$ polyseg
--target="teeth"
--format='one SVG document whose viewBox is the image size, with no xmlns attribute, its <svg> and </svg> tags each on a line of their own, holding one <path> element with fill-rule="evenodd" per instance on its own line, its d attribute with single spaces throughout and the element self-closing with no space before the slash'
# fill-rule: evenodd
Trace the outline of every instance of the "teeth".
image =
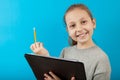
<svg viewBox="0 0 120 80">
<path fill-rule="evenodd" d="M 85 33 L 80 35 L 81 37 L 85 36 Z"/>
<path fill-rule="evenodd" d="M 82 36 L 80 37 L 82 37 L 86 35 L 87 33 L 88 32 L 76 35 L 76 37 Z"/>
</svg>

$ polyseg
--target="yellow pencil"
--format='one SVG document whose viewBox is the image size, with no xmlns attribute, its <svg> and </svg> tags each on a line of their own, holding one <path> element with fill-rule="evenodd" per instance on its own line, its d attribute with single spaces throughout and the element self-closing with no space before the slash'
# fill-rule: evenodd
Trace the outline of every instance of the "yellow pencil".
<svg viewBox="0 0 120 80">
<path fill-rule="evenodd" d="M 33 30 L 34 34 L 34 42 L 36 42 L 36 30 L 34 26 Z"/>
</svg>

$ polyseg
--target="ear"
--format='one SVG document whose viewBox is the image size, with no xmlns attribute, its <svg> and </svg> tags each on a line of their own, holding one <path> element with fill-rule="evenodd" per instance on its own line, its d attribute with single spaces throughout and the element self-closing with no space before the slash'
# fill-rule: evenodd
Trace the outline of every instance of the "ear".
<svg viewBox="0 0 120 80">
<path fill-rule="evenodd" d="M 93 29 L 97 28 L 96 27 L 96 21 L 94 17 L 92 21 L 93 23 Z"/>
</svg>

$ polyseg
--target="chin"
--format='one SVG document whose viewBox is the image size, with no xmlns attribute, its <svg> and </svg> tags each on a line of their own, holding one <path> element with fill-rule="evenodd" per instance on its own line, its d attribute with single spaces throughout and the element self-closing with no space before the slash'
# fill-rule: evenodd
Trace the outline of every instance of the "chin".
<svg viewBox="0 0 120 80">
<path fill-rule="evenodd" d="M 82 44 L 87 42 L 89 40 L 87 39 L 83 39 L 81 40 L 77 40 L 77 42 Z"/>
</svg>

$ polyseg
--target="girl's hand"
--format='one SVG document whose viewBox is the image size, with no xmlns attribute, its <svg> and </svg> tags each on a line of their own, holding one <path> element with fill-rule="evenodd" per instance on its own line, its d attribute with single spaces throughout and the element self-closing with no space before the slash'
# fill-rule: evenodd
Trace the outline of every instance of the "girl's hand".
<svg viewBox="0 0 120 80">
<path fill-rule="evenodd" d="M 76 80 L 75 77 L 72 77 L 71 80 Z"/>
<path fill-rule="evenodd" d="M 44 80 L 62 80 L 52 72 L 50 71 L 48 76 L 48 74 L 44 74 L 45 77 Z M 75 77 L 72 77 L 71 80 L 75 80 Z M 49 76 L 49 75 L 51 75 Z"/>
<path fill-rule="evenodd" d="M 33 52 L 40 55 L 45 56 L 49 56 L 49 52 L 44 48 L 42 43 L 38 42 L 35 43 L 30 46 L 30 47 Z"/>
<path fill-rule="evenodd" d="M 53 72 L 50 71 L 48 76 L 48 74 L 44 74 L 45 77 L 44 80 L 62 80 L 60 78 L 56 76 Z M 50 75 L 50 76 L 49 77 L 49 75 Z"/>
</svg>

